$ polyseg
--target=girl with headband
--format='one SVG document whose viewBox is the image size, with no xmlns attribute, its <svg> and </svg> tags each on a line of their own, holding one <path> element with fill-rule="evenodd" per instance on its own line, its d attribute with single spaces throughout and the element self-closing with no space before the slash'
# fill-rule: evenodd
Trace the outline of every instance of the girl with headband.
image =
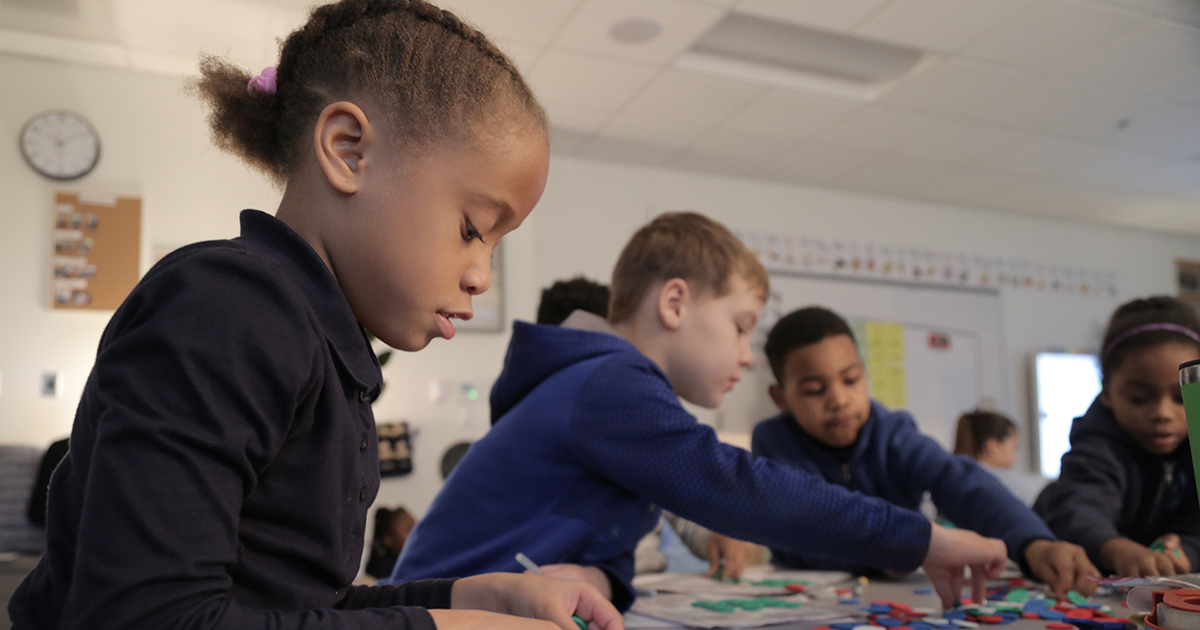
<svg viewBox="0 0 1200 630">
<path fill-rule="evenodd" d="M 1119 307 L 1113 314 L 1106 331 L 1100 357 L 1103 380 L 1103 389 L 1084 416 L 1075 419 L 1070 434 L 1071 449 L 1063 456 L 1060 477 L 1042 492 L 1033 508 L 1059 537 L 1082 545 L 1099 568 L 1124 576 L 1175 575 L 1200 567 L 1200 513 L 1178 371 L 1179 364 L 1200 358 L 1200 318 L 1193 307 L 1170 296 L 1134 300 Z"/>
</svg>

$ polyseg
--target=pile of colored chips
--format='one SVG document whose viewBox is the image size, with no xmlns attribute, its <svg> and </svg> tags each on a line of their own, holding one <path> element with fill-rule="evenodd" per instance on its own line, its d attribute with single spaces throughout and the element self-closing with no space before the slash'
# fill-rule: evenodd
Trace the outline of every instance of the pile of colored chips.
<svg viewBox="0 0 1200 630">
<path fill-rule="evenodd" d="M 799 608 L 802 604 L 798 602 L 776 597 L 765 596 L 749 599 L 728 599 L 716 601 L 699 600 L 692 603 L 692 606 L 723 613 L 734 613 L 740 608 L 747 611 L 758 611 L 764 608 Z"/>
<path fill-rule="evenodd" d="M 975 629 L 981 624 L 1006 625 L 1021 618 L 1047 620 L 1046 627 L 1053 630 L 1133 630 L 1137 627 L 1127 618 L 1116 618 L 1111 615 L 1111 608 L 1089 602 L 1087 598 L 1073 591 L 1068 594 L 1069 602 L 1059 602 L 1031 593 L 1022 579 L 1014 579 L 1006 585 L 988 588 L 986 605 L 977 605 L 969 599 L 964 599 L 959 607 L 944 612 L 942 617 L 932 617 L 932 609 L 913 608 L 902 603 L 887 601 L 875 601 L 869 606 L 861 608 L 867 613 L 868 623 L 852 622 L 818 626 L 812 630 L 953 630 Z M 931 594 L 931 589 L 915 589 L 915 594 Z"/>
</svg>

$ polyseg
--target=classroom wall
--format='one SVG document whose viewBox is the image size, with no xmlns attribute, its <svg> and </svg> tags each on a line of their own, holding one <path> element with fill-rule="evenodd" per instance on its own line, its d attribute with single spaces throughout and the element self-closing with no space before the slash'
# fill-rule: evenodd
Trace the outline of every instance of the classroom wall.
<svg viewBox="0 0 1200 630">
<path fill-rule="evenodd" d="M 144 202 L 142 256 L 147 268 L 153 252 L 198 240 L 236 236 L 238 210 L 249 207 L 272 210 L 279 192 L 235 160 L 210 148 L 201 110 L 174 78 L 0 56 L 0 140 L 0 191 L 5 191 L 0 217 L 0 442 L 43 444 L 66 434 L 109 312 L 55 312 L 48 308 L 51 200 L 56 189 L 86 189 L 141 195 Z M 505 239 L 504 303 L 508 317 L 532 319 L 540 289 L 557 279 L 581 273 L 604 281 L 627 237 L 651 216 L 670 209 L 700 210 L 735 228 L 1001 256 L 1117 272 L 1118 299 L 1173 290 L 1173 258 L 1200 256 L 1200 237 L 1188 237 L 907 202 L 743 179 L 555 157 L 543 202 L 521 229 Z M 384 372 L 389 388 L 375 406 L 379 421 L 406 419 L 413 425 L 416 472 L 408 477 L 386 480 L 378 503 L 405 504 L 422 513 L 439 486 L 438 464 L 443 447 L 456 440 L 478 438 L 487 428 L 486 394 L 502 363 L 508 333 L 463 333 L 451 342 L 439 340 L 418 354 L 397 353 Z M 1014 291 L 1003 294 L 1009 387 L 1000 409 L 1027 419 L 1027 356 L 1038 349 L 1094 347 L 1114 300 Z M 99 168 L 80 182 L 60 186 L 36 176 L 21 160 L 15 143 L 22 124 L 37 111 L 55 107 L 73 108 L 88 117 L 100 132 L 103 152 Z M 699 413 L 704 421 L 734 430 L 745 430 L 768 412 L 762 374 L 752 374 L 733 391 L 720 411 Z M 43 371 L 62 371 L 65 387 L 59 399 L 40 398 L 37 385 Z M 463 386 L 473 386 L 483 395 L 471 402 Z"/>
</svg>

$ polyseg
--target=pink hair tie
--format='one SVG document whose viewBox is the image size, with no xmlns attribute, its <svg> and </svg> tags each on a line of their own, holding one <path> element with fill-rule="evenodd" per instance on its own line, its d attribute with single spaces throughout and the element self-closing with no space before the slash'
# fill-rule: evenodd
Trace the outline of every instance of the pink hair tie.
<svg viewBox="0 0 1200 630">
<path fill-rule="evenodd" d="M 277 72 L 276 68 L 272 66 L 263 69 L 260 74 L 254 77 L 248 82 L 247 91 L 251 93 L 257 91 L 272 94 L 276 93 L 277 81 L 276 83 Z"/>
</svg>

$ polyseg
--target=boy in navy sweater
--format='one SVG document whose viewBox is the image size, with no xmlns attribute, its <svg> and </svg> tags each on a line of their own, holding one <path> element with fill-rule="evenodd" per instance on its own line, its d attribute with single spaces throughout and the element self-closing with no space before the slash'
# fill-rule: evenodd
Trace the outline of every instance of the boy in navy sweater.
<svg viewBox="0 0 1200 630">
<path fill-rule="evenodd" d="M 782 413 L 759 423 L 753 431 L 752 452 L 856 491 L 915 511 L 927 491 L 940 511 L 960 527 L 1005 540 L 1010 558 L 1018 562 L 1025 572 L 1049 583 L 1061 595 L 1071 588 L 1090 595 L 1096 586 L 1085 577 L 1099 575 L 1081 547 L 1057 540 L 1041 520 L 994 477 L 969 458 L 949 454 L 932 439 L 920 433 L 908 413 L 889 410 L 869 398 L 864 369 L 850 326 L 840 316 L 823 308 L 811 307 L 795 311 L 782 318 L 771 330 L 764 348 L 777 381 L 768 391 Z M 873 563 L 861 563 L 826 552 L 782 546 L 772 548 L 774 563 L 793 568 L 830 569 L 858 571 L 885 568 Z"/>
<path fill-rule="evenodd" d="M 760 316 L 769 284 L 765 271 L 753 254 L 723 226 L 695 213 L 668 213 L 638 231 L 622 253 L 614 271 L 609 321 L 578 311 L 560 327 L 516 323 L 503 370 L 491 393 L 492 430 L 469 450 L 410 537 L 392 579 L 524 570 L 513 557 L 522 551 L 552 575 L 587 580 L 609 594 L 620 609 L 631 605 L 635 545 L 656 523 L 661 507 L 727 536 L 812 552 L 822 549 L 852 562 L 908 572 L 923 564 L 947 605 L 960 594 L 964 564 L 972 566 L 977 594 L 1004 563 L 1003 543 L 973 533 L 937 527 L 914 511 L 861 495 L 722 443 L 681 406 L 678 397 L 708 408 L 717 407 L 751 361 L 750 336 Z"/>
</svg>

